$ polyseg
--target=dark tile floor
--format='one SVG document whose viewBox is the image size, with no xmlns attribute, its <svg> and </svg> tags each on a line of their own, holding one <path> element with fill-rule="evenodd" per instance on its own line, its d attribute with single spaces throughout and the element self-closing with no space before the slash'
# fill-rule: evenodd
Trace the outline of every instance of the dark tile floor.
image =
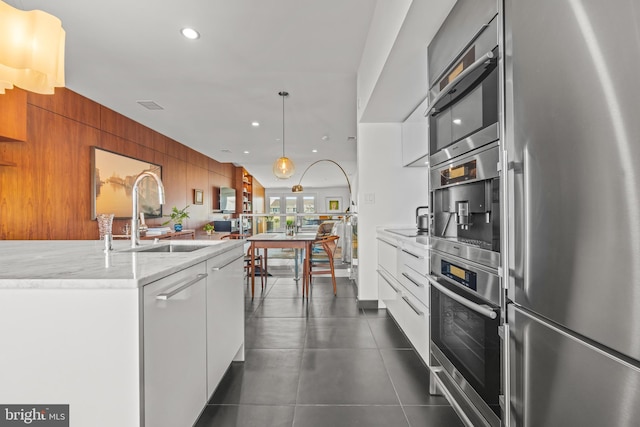
<svg viewBox="0 0 640 427">
<path fill-rule="evenodd" d="M 312 294 L 308 302 L 301 299 L 301 289 L 293 279 L 293 270 L 287 262 L 270 267 L 271 275 L 263 292 L 256 288 L 256 297 L 252 300 L 248 291 L 245 301 L 245 362 L 232 364 L 195 426 L 200 427 L 252 427 L 256 426 L 319 427 L 383 426 L 388 427 L 455 427 L 463 425 L 444 397 L 428 395 L 429 379 L 427 370 L 393 320 L 382 310 L 363 310 L 358 308 L 355 290 L 348 277 L 338 277 L 338 297 L 333 296 L 330 278 L 314 277 Z"/>
</svg>

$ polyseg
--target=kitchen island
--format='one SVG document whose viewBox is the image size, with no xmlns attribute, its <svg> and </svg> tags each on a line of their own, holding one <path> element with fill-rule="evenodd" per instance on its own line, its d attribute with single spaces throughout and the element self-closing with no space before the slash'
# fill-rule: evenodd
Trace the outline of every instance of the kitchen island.
<svg viewBox="0 0 640 427">
<path fill-rule="evenodd" d="M 126 241 L 113 241 L 113 251 L 105 253 L 102 241 L 0 241 L 0 334 L 3 344 L 0 354 L 0 403 L 25 405 L 25 412 L 33 405 L 69 405 L 70 426 L 164 426 L 193 425 L 232 360 L 244 360 L 243 242 L 227 241 L 188 241 L 143 245 L 142 250 L 131 251 Z M 151 252 L 143 249 L 168 250 L 170 245 L 191 245 L 195 249 L 183 247 L 174 252 Z"/>
</svg>

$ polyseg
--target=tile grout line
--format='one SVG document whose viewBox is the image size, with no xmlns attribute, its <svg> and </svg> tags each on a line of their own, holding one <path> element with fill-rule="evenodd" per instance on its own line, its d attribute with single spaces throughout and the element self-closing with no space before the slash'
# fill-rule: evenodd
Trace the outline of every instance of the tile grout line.
<svg viewBox="0 0 640 427">
<path fill-rule="evenodd" d="M 299 394 L 302 375 L 302 369 L 306 347 L 308 332 L 309 334 L 309 310 L 308 312 L 309 304 L 307 297 L 307 301 L 302 303 L 306 304 L 306 316 L 302 318 L 305 319 L 305 330 L 304 337 L 302 343 L 302 349 L 299 366 L 298 375 L 298 383 L 296 388 L 295 399 L 294 411 L 293 412 L 292 427 L 295 427 L 296 415 L 297 410 L 298 406 L 298 398 Z"/>
<path fill-rule="evenodd" d="M 398 402 L 406 421 L 408 427 L 411 427 L 411 423 L 410 423 L 402 402 L 399 395 L 397 388 L 389 371 L 386 363 L 381 351 L 381 349 L 377 341 L 373 332 L 369 318 L 364 311 L 364 309 L 362 309 L 365 315 L 366 321 L 367 319 L 367 324 L 376 343 L 378 353 L 382 361 L 383 366 L 396 395 Z"/>
</svg>

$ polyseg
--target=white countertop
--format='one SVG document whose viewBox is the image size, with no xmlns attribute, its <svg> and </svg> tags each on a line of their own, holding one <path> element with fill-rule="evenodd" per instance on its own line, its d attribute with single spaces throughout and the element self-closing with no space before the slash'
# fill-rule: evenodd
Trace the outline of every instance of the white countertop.
<svg viewBox="0 0 640 427">
<path fill-rule="evenodd" d="M 430 248 L 429 237 L 427 234 L 412 236 L 408 235 L 408 231 L 413 230 L 417 233 L 417 229 L 414 224 L 413 226 L 378 226 L 376 229 L 378 233 L 394 238 L 401 241 L 415 245 L 426 248 Z"/>
<path fill-rule="evenodd" d="M 74 241 L 44 241 L 31 240 L 27 241 L 0 241 L 0 289 L 122 289 L 139 287 L 228 251 L 244 244 L 242 240 L 191 240 L 173 241 L 174 244 L 199 244 L 211 246 L 191 252 L 167 253 L 121 252 L 130 248 L 130 241 L 114 241 L 112 246 L 114 250 L 105 255 L 103 241 L 92 240 Z M 154 244 L 151 242 L 143 242 L 142 246 Z M 165 241 L 159 245 L 170 243 Z"/>
</svg>

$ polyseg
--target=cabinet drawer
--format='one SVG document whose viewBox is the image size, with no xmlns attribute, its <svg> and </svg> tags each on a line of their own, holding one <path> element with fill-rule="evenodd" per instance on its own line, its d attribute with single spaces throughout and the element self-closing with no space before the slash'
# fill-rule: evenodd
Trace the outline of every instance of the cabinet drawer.
<svg viewBox="0 0 640 427">
<path fill-rule="evenodd" d="M 410 294 L 403 293 L 398 299 L 392 310 L 389 310 L 392 315 L 411 343 L 425 363 L 428 364 L 429 356 L 429 311 L 427 307 Z"/>
<path fill-rule="evenodd" d="M 397 274 L 398 246 L 395 242 L 378 237 L 378 265 L 392 275 Z"/>
<path fill-rule="evenodd" d="M 207 396 L 206 371 L 206 275 L 205 262 L 176 273 L 145 286 L 143 290 L 144 306 L 144 379 L 145 425 L 157 427 L 167 427 L 193 425 L 206 402 Z"/>
<path fill-rule="evenodd" d="M 399 298 L 400 289 L 400 285 L 387 273 L 383 270 L 378 270 L 378 283 L 379 299 L 383 301 L 387 307 L 394 302 Z"/>
<path fill-rule="evenodd" d="M 400 282 L 406 290 L 418 299 L 421 303 L 427 307 L 429 307 L 429 283 L 426 277 L 406 264 L 403 264 L 400 269 L 398 276 Z"/>
<path fill-rule="evenodd" d="M 400 250 L 400 263 L 404 264 L 423 275 L 429 274 L 429 251 L 427 250 L 408 245 L 404 245 Z"/>
</svg>

